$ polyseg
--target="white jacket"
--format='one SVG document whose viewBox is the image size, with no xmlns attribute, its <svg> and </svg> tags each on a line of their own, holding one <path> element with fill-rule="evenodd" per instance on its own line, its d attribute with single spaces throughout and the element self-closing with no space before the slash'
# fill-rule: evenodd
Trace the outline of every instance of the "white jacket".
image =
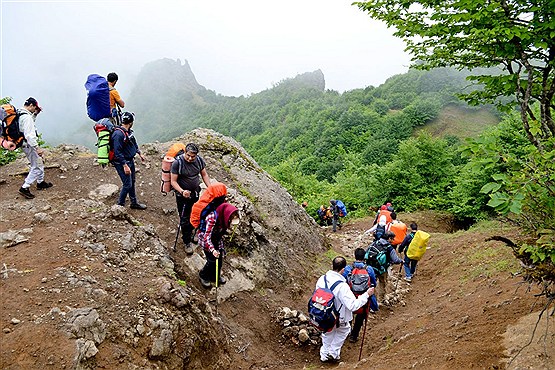
<svg viewBox="0 0 555 370">
<path fill-rule="evenodd" d="M 324 275 L 326 278 L 329 289 L 336 281 L 340 281 L 343 283 L 338 284 L 333 291 L 335 298 L 335 305 L 339 311 L 340 319 L 340 323 L 346 323 L 351 321 L 353 317 L 352 312 L 355 311 L 366 304 L 369 298 L 368 291 L 356 298 L 351 290 L 344 277 L 340 273 L 330 270 L 327 273 L 319 278 L 316 284 L 316 288 L 325 288 Z"/>
<path fill-rule="evenodd" d="M 19 109 L 22 113 L 19 118 L 19 129 L 23 134 L 28 145 L 34 148 L 38 148 L 38 139 L 34 122 L 33 115 L 29 111 L 24 108 Z"/>
</svg>

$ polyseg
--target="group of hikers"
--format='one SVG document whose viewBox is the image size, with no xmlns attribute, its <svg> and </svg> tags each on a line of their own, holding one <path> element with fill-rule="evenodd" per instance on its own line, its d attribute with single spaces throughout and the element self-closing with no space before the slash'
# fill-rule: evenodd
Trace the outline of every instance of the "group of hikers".
<svg viewBox="0 0 555 370">
<path fill-rule="evenodd" d="M 393 264 L 403 264 L 406 282 L 410 283 L 415 275 L 418 261 L 425 251 L 429 234 L 419 231 L 416 223 L 410 223 L 410 231 L 404 223 L 399 221 L 391 203 L 385 203 L 377 213 L 373 225 L 364 235 L 373 234 L 374 240 L 367 249 L 357 248 L 354 252 L 354 262 L 348 265 L 344 257 L 338 256 L 332 260 L 332 269 L 318 279 L 315 290 L 309 302 L 309 314 L 311 322 L 322 330 L 322 344 L 319 358 L 324 362 L 334 362 L 339 360 L 342 345 L 350 334 L 350 342 L 356 342 L 369 313 L 377 312 L 380 304 L 386 303 L 388 271 Z M 227 282 L 221 271 L 225 254 L 224 235 L 240 223 L 239 209 L 226 201 L 227 189 L 224 184 L 212 181 L 206 169 L 206 163 L 199 154 L 199 147 L 194 143 L 183 144 L 175 143 L 177 149 L 172 152 L 169 169 L 169 187 L 175 194 L 179 223 L 175 241 L 172 251 L 176 251 L 178 236 L 181 231 L 184 251 L 189 255 L 194 254 L 193 240 L 196 231 L 198 245 L 203 249 L 206 261 L 198 276 L 201 285 L 207 289 Z M 135 119 L 134 113 L 120 111 L 126 105 L 115 88 L 118 78 L 117 73 L 110 73 L 107 77 L 109 89 L 110 116 L 101 118 L 103 127 L 111 127 L 109 136 L 110 160 L 122 182 L 117 204 L 123 207 L 128 197 L 132 209 L 144 210 L 148 207 L 138 201 L 135 188 L 135 169 L 134 158 L 137 154 L 143 162 L 147 159 L 140 151 L 132 129 Z M 36 117 L 42 110 L 36 99 L 29 97 L 18 111 L 20 138 L 11 137 L 8 145 L 3 134 L 2 147 L 21 147 L 31 164 L 29 172 L 18 192 L 26 198 L 31 199 L 35 197 L 29 187 L 36 181 L 38 190 L 48 189 L 54 185 L 44 179 L 43 149 L 39 147 L 35 124 Z M 334 232 L 342 227 L 340 219 L 348 214 L 346 208 L 341 200 L 331 199 L 327 207 L 321 204 L 318 214 L 321 225 L 331 225 Z M 201 180 L 207 187 L 201 196 Z M 306 210 L 308 204 L 304 201 L 302 205 Z"/>
<path fill-rule="evenodd" d="M 375 238 L 367 248 L 356 248 L 354 252 L 354 262 L 349 265 L 343 256 L 336 256 L 332 262 L 332 269 L 318 279 L 316 286 L 308 305 L 309 314 L 311 322 L 322 331 L 322 345 L 320 349 L 320 361 L 325 362 L 336 362 L 340 360 L 341 349 L 347 337 L 353 343 L 358 341 L 361 329 L 366 322 L 368 314 L 378 311 L 380 304 L 386 304 L 388 277 L 392 265 L 401 265 L 404 269 L 404 281 L 411 283 L 416 272 L 417 263 L 426 250 L 429 234 L 419 230 L 415 221 L 408 226 L 399 220 L 390 202 L 381 206 L 375 217 L 372 227 L 363 234 L 371 235 Z"/>
<path fill-rule="evenodd" d="M 184 250 L 189 256 L 193 254 L 193 234 L 197 232 L 198 245 L 202 248 L 206 257 L 206 263 L 199 273 L 199 281 L 203 287 L 210 288 L 214 285 L 225 284 L 227 280 L 221 274 L 225 250 L 223 242 L 226 231 L 239 223 L 239 212 L 237 208 L 226 201 L 227 189 L 225 185 L 211 180 L 206 170 L 204 160 L 198 155 L 199 149 L 195 143 L 181 144 L 182 149 L 176 154 L 171 166 L 171 188 L 175 194 L 179 223 L 176 239 L 181 231 Z M 139 156 L 143 163 L 147 160 L 140 150 L 132 128 L 135 122 L 135 113 L 120 110 L 126 105 L 115 87 L 119 76 L 113 72 L 105 78 L 94 74 L 95 79 L 105 84 L 106 96 L 98 98 L 88 89 L 87 107 L 89 115 L 96 123 L 95 128 L 99 125 L 109 133 L 105 149 L 107 162 L 113 165 L 122 183 L 116 205 L 124 206 L 128 197 L 131 209 L 144 210 L 148 207 L 137 199 L 136 186 L 135 156 Z M 29 188 L 36 182 L 38 190 L 49 189 L 53 184 L 44 180 L 45 175 L 43 158 L 44 150 L 39 146 L 35 120 L 42 109 L 35 98 L 29 97 L 21 109 L 16 109 L 11 104 L 5 105 L 15 120 L 12 129 L 8 134 L 3 129 L 1 146 L 11 151 L 21 147 L 30 162 L 30 169 L 18 193 L 28 199 L 36 198 Z M 202 217 L 200 225 L 192 226 L 190 217 L 194 206 L 199 200 L 201 189 L 200 184 L 201 178 L 207 188 L 206 194 L 215 194 L 206 206 L 197 214 L 197 218 Z M 104 97 L 106 101 L 106 112 L 100 113 L 101 119 L 93 119 L 95 112 L 90 110 L 90 106 L 94 106 Z M 6 118 L 12 118 L 6 114 L 2 116 L 3 126 Z M 171 250 L 176 251 L 177 242 Z"/>
</svg>

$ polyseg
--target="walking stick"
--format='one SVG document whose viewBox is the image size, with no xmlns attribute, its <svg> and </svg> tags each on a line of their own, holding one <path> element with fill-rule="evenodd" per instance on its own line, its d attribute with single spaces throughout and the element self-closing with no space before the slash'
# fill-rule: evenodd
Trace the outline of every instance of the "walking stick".
<svg viewBox="0 0 555 370">
<path fill-rule="evenodd" d="M 397 275 L 399 275 L 396 282 L 395 289 L 395 294 L 397 291 L 398 287 L 401 276 L 401 274 L 404 262 L 400 264 L 399 274 Z"/>
<path fill-rule="evenodd" d="M 215 310 L 217 316 L 218 312 L 217 314 L 218 304 L 218 294 L 219 276 L 219 255 L 217 259 L 216 257 L 216 281 L 215 285 L 216 289 L 216 297 Z"/>
<path fill-rule="evenodd" d="M 177 230 L 175 239 L 173 249 L 172 249 L 175 253 L 176 249 L 177 242 L 181 228 L 181 221 L 183 217 L 185 210 L 185 205 L 183 205 L 182 211 L 180 216 L 179 217 L 179 221 Z"/>
<path fill-rule="evenodd" d="M 360 348 L 358 360 L 359 361 L 361 360 L 362 350 L 365 337 L 365 335 L 367 323 L 368 314 L 369 314 L 367 307 L 366 310 L 366 316 L 364 321 L 365 321 L 363 332 L 363 334 Z"/>
</svg>

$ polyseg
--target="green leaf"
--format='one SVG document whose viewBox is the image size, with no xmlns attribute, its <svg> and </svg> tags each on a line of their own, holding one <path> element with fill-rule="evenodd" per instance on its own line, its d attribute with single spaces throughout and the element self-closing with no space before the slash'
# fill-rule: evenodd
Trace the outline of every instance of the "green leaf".
<svg viewBox="0 0 555 370">
<path fill-rule="evenodd" d="M 498 190 L 501 188 L 501 185 L 497 183 L 493 182 L 491 182 L 486 184 L 480 189 L 480 193 L 489 194 L 487 193 L 499 191 Z"/>
</svg>

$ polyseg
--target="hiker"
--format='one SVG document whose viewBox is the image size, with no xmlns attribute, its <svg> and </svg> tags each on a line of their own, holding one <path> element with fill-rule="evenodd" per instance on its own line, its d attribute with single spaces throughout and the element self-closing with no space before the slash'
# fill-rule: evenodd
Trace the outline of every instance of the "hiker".
<svg viewBox="0 0 555 370">
<path fill-rule="evenodd" d="M 135 118 L 133 113 L 129 112 L 122 113 L 121 126 L 118 126 L 111 135 L 112 144 L 113 146 L 114 158 L 111 163 L 113 164 L 122 182 L 122 186 L 117 204 L 121 206 L 125 206 L 125 202 L 128 195 L 131 203 L 130 208 L 134 209 L 145 210 L 147 206 L 138 202 L 136 195 L 135 182 L 136 184 L 134 158 L 137 153 L 143 163 L 147 160 L 139 149 L 132 128 Z"/>
<path fill-rule="evenodd" d="M 107 75 L 107 79 L 109 87 L 110 107 L 111 116 L 110 120 L 111 120 L 113 124 L 117 125 L 121 124 L 120 108 L 125 108 L 125 103 L 120 96 L 118 91 L 116 90 L 115 86 L 118 80 L 118 75 L 114 72 L 112 72 Z"/>
<path fill-rule="evenodd" d="M 199 199 L 200 189 L 200 183 L 199 174 L 202 178 L 204 184 L 208 187 L 211 182 L 210 178 L 205 168 L 206 166 L 202 157 L 198 155 L 199 149 L 195 143 L 190 143 L 185 146 L 185 152 L 177 156 L 171 167 L 171 185 L 176 195 L 176 201 L 178 213 L 180 217 L 180 225 L 182 232 L 182 239 L 185 247 L 185 251 L 188 255 L 192 255 L 194 250 L 191 244 L 194 229 L 190 222 L 190 218 L 192 206 Z"/>
<path fill-rule="evenodd" d="M 326 287 L 326 281 L 329 288 L 336 282 L 341 282 L 332 291 L 334 295 L 334 305 L 338 308 L 339 320 L 338 325 L 334 326 L 331 331 L 322 333 L 322 345 L 320 349 L 320 360 L 323 362 L 336 362 L 340 360 L 341 347 L 349 334 L 351 330 L 350 323 L 352 320 L 352 312 L 357 310 L 367 304 L 369 298 L 370 290 L 357 297 L 354 295 L 342 274 L 346 266 L 346 261 L 344 257 L 338 256 L 333 259 L 332 266 L 332 270 L 327 271 L 325 275 L 321 276 L 316 283 L 316 289 Z"/>
<path fill-rule="evenodd" d="M 416 266 L 419 260 L 412 259 L 407 256 L 406 252 L 415 235 L 418 230 L 418 227 L 416 223 L 411 223 L 410 225 L 411 231 L 404 239 L 402 243 L 400 244 L 398 249 L 400 253 L 405 253 L 404 260 L 405 281 L 411 282 L 414 275 L 416 271 Z"/>
<path fill-rule="evenodd" d="M 389 228 L 389 224 L 387 223 L 387 219 L 385 215 L 381 215 L 378 223 L 374 224 L 370 229 L 366 230 L 364 234 L 362 235 L 366 236 L 372 234 L 374 237 L 375 241 L 376 241 L 383 237 L 386 232 Z"/>
<path fill-rule="evenodd" d="M 386 222 L 389 223 L 392 221 L 390 214 L 394 211 L 392 204 L 388 202 L 382 205 L 376 214 L 373 224 L 374 225 L 378 223 L 380 219 L 381 215 L 386 217 Z"/>
<path fill-rule="evenodd" d="M 365 250 L 362 248 L 356 248 L 354 252 L 355 260 L 353 264 L 346 266 L 342 274 L 348 281 L 352 291 L 357 296 L 367 291 L 369 292 L 370 297 L 367 304 L 357 311 L 354 312 L 355 318 L 349 340 L 354 343 L 358 340 L 359 333 L 370 309 L 373 313 L 378 310 L 378 304 L 374 293 L 374 289 L 376 286 L 376 279 L 374 271 L 372 267 L 366 265 L 365 260 Z M 357 278 L 354 276 L 361 276 L 361 278 Z"/>
<path fill-rule="evenodd" d="M 384 303 L 387 292 L 388 268 L 393 264 L 399 264 L 403 263 L 389 242 L 396 236 L 391 231 L 387 231 L 381 238 L 373 242 L 366 251 L 366 256 L 365 256 L 367 264 L 373 267 L 378 281 L 378 300 L 380 304 Z"/>
<path fill-rule="evenodd" d="M 396 212 L 391 212 L 391 216 L 392 220 L 390 224 L 388 225 L 387 230 L 392 232 L 395 234 L 395 238 L 391 242 L 392 247 L 397 250 L 404 239 L 407 235 L 407 228 L 406 224 L 398 220 L 397 221 L 397 216 Z"/>
<path fill-rule="evenodd" d="M 330 208 L 332 215 L 332 232 L 336 232 L 337 227 L 342 228 L 342 225 L 340 219 L 340 210 L 338 206 L 337 201 L 332 199 L 331 201 L 330 199 Z"/>
<path fill-rule="evenodd" d="M 23 184 L 19 190 L 19 193 L 28 199 L 32 199 L 36 196 L 30 192 L 30 186 L 36 181 L 37 190 L 44 190 L 53 186 L 53 184 L 44 180 L 45 175 L 44 168 L 44 164 L 42 157 L 44 153 L 44 149 L 39 147 L 37 133 L 35 123 L 36 116 L 40 113 L 42 109 L 35 98 L 30 97 L 24 102 L 24 106 L 19 111 L 19 128 L 24 137 L 24 141 L 21 147 L 30 163 L 30 168 L 28 174 L 25 179 Z"/>
<path fill-rule="evenodd" d="M 333 217 L 330 210 L 329 209 L 323 205 L 322 204 L 318 210 L 317 209 L 317 214 L 319 218 L 319 222 L 320 226 L 328 226 L 331 224 L 331 220 Z"/>
<path fill-rule="evenodd" d="M 205 219 L 206 225 L 204 230 L 199 230 L 198 239 L 199 246 L 202 247 L 206 257 L 206 262 L 199 274 L 199 278 L 201 285 L 205 288 L 210 288 L 212 283 L 216 283 L 216 276 L 218 276 L 218 284 L 225 284 L 226 280 L 221 274 L 221 269 L 225 255 L 224 240 L 224 236 L 231 226 L 236 226 L 240 221 L 238 209 L 225 201 L 225 195 L 221 197 L 221 204 L 216 207 L 216 209 L 208 214 Z M 216 274 L 216 260 L 218 260 L 218 270 Z"/>
<path fill-rule="evenodd" d="M 303 209 L 307 210 L 308 204 L 308 202 L 307 201 L 303 201 L 301 205 Z"/>
</svg>

